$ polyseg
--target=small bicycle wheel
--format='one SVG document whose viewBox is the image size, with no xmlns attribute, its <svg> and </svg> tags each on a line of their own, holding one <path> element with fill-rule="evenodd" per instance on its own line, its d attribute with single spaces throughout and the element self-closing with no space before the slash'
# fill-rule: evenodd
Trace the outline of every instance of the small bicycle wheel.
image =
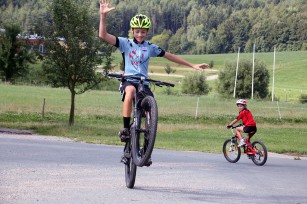
<svg viewBox="0 0 307 204">
<path fill-rule="evenodd" d="M 232 163 L 236 163 L 240 158 L 241 154 L 241 150 L 236 141 L 237 140 L 233 141 L 233 139 L 229 139 L 225 141 L 223 147 L 223 153 L 226 160 Z"/>
<path fill-rule="evenodd" d="M 251 156 L 251 158 L 254 163 L 255 164 L 259 166 L 261 166 L 265 164 L 267 160 L 267 158 L 268 156 L 266 147 L 262 142 L 258 141 L 254 141 L 252 144 L 253 149 L 256 151 L 256 154 Z"/>
<path fill-rule="evenodd" d="M 130 140 L 128 143 L 127 141 L 124 152 L 124 156 L 126 157 L 127 161 L 125 164 L 125 176 L 126 186 L 129 188 L 133 188 L 135 183 L 136 175 L 137 166 L 135 165 L 131 156 L 131 151 Z"/>
<path fill-rule="evenodd" d="M 138 166 L 142 167 L 147 163 L 151 156 L 154 146 L 156 136 L 157 128 L 158 114 L 158 110 L 157 105 L 155 99 L 151 96 L 147 96 L 142 100 L 137 116 L 136 114 L 136 118 L 137 124 L 136 122 L 135 136 L 132 136 L 132 151 L 134 163 Z"/>
</svg>

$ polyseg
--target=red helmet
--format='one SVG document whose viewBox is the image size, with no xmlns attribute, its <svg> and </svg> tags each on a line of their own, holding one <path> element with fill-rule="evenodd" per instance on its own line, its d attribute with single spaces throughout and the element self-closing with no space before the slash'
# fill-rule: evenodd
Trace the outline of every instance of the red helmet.
<svg viewBox="0 0 307 204">
<path fill-rule="evenodd" d="M 237 100 L 236 104 L 239 105 L 237 104 L 241 104 L 245 106 L 246 106 L 247 102 L 245 99 L 240 99 L 238 100 Z"/>
</svg>

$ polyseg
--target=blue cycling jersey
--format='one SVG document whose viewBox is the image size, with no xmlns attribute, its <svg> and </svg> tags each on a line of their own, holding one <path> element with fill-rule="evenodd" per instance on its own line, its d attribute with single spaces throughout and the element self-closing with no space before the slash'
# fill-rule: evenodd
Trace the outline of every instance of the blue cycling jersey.
<svg viewBox="0 0 307 204">
<path fill-rule="evenodd" d="M 115 46 L 119 49 L 122 54 L 124 62 L 125 71 L 125 75 L 128 76 L 134 75 L 141 76 L 148 78 L 148 72 L 149 58 L 152 57 L 163 57 L 165 53 L 165 51 L 163 50 L 158 46 L 147 41 L 143 41 L 142 43 L 138 43 L 133 39 L 129 39 L 121 37 L 117 37 Z"/>
</svg>

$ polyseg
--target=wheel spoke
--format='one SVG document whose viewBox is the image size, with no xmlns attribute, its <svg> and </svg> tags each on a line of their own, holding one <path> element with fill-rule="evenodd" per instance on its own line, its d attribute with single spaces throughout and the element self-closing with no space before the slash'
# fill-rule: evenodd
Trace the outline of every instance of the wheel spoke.
<svg viewBox="0 0 307 204">
<path fill-rule="evenodd" d="M 258 141 L 254 141 L 252 145 L 254 150 L 255 150 L 256 153 L 252 159 L 252 160 L 256 165 L 260 166 L 264 165 L 267 159 L 267 152 L 266 148 L 264 144 Z"/>
<path fill-rule="evenodd" d="M 223 146 L 223 150 L 224 156 L 226 159 L 228 161 L 232 163 L 233 163 L 237 162 L 240 158 L 241 152 L 240 148 L 238 148 L 236 144 L 232 142 L 232 139 L 228 139 L 230 140 L 226 140 Z"/>
</svg>

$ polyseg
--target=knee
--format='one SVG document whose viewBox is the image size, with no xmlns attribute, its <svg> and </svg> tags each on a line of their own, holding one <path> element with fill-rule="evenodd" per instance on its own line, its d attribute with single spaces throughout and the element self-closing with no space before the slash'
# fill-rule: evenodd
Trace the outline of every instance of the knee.
<svg viewBox="0 0 307 204">
<path fill-rule="evenodd" d="M 134 97 L 134 95 L 136 91 L 136 89 L 132 86 L 127 86 L 125 90 L 124 102 L 132 102 Z"/>
<path fill-rule="evenodd" d="M 236 130 L 237 134 L 242 135 L 243 132 L 244 134 L 243 128 L 237 128 Z"/>
<path fill-rule="evenodd" d="M 136 91 L 135 87 L 131 86 L 127 86 L 125 90 L 125 97 L 129 97 L 127 98 L 132 99 Z"/>
<path fill-rule="evenodd" d="M 251 132 L 248 134 L 249 138 L 250 138 L 257 132 Z"/>
</svg>

